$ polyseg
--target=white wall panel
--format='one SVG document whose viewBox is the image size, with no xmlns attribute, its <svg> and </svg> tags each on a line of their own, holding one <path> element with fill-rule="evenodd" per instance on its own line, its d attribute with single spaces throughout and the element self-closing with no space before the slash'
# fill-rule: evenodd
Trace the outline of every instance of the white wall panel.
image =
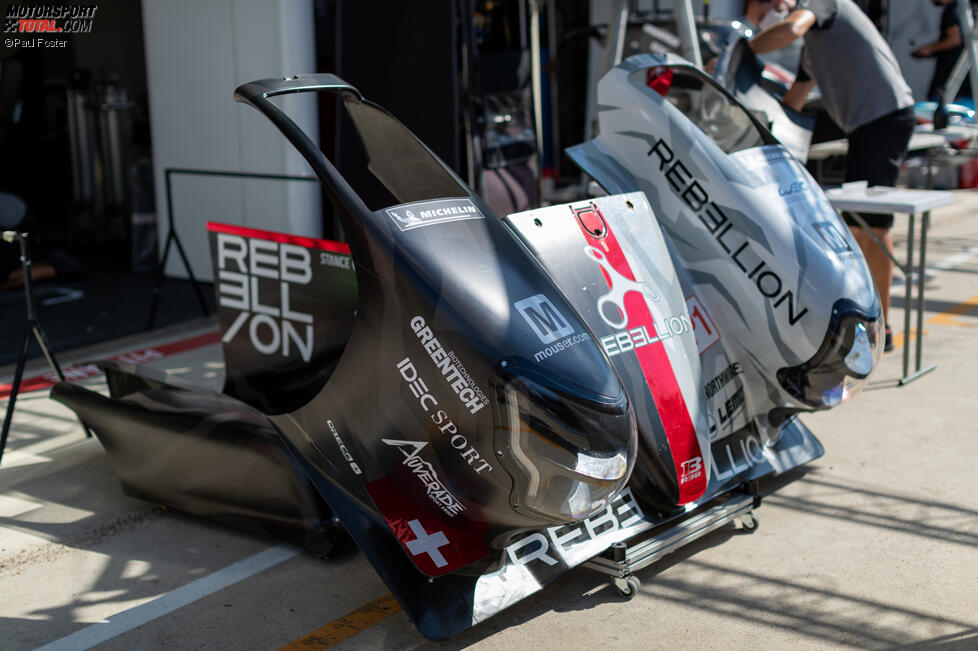
<svg viewBox="0 0 978 651">
<path fill-rule="evenodd" d="M 312 0 L 142 0 L 147 69 L 161 243 L 166 234 L 166 203 L 164 169 L 177 167 L 214 170 L 309 175 L 312 171 L 276 129 L 254 109 L 233 101 L 233 89 L 242 83 L 262 78 L 315 71 Z M 197 278 L 211 279 L 205 222 L 212 220 L 315 237 L 321 235 L 320 192 L 315 183 L 177 176 L 171 177 L 175 225 Z M 284 98 L 281 104 L 318 143 L 316 100 L 313 96 Z M 181 278 L 187 276 L 175 250 L 168 257 L 167 274 Z"/>
<path fill-rule="evenodd" d="M 888 25 L 888 41 L 896 56 L 904 76 L 913 91 L 915 99 L 924 100 L 936 65 L 934 59 L 914 59 L 910 54 L 915 48 L 937 40 L 942 8 L 936 7 L 928 0 L 891 0 L 889 4 Z"/>
</svg>

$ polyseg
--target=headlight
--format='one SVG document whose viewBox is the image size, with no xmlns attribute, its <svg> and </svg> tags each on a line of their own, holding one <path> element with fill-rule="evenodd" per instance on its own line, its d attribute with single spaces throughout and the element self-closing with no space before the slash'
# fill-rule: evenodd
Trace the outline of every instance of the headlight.
<svg viewBox="0 0 978 651">
<path fill-rule="evenodd" d="M 606 507 L 624 486 L 630 475 L 636 454 L 637 440 L 634 417 L 624 394 L 612 401 L 596 396 L 585 396 L 556 388 L 536 373 L 521 371 L 517 374 L 509 374 L 495 387 L 497 411 L 495 441 L 501 463 L 515 481 L 510 501 L 514 509 L 550 523 L 568 522 L 583 519 Z"/>
<path fill-rule="evenodd" d="M 795 367 L 779 369 L 777 376 L 780 384 L 792 396 L 809 406 L 819 409 L 835 406 L 850 398 L 863 388 L 882 353 L 884 328 L 881 316 L 870 316 L 848 304 L 836 305 L 828 332 L 820 348 L 813 358 L 804 364 Z"/>
</svg>

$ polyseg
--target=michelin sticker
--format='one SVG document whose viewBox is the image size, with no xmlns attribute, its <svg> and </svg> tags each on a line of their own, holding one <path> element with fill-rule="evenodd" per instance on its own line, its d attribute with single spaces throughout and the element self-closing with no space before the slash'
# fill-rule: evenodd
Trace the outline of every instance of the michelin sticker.
<svg viewBox="0 0 978 651">
<path fill-rule="evenodd" d="M 477 208 L 470 199 L 464 198 L 457 199 L 446 199 L 404 204 L 384 210 L 397 227 L 402 231 L 435 224 L 473 219 L 483 219 L 484 215 Z"/>
</svg>

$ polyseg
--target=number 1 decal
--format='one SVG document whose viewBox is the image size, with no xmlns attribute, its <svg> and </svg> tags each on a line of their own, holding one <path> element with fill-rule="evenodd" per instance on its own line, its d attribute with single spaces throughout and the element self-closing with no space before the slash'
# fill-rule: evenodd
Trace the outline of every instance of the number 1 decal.
<svg viewBox="0 0 978 651">
<path fill-rule="evenodd" d="M 691 296 L 686 299 L 687 308 L 693 325 L 693 330 L 696 341 L 699 354 L 701 354 L 710 347 L 720 340 L 719 332 L 709 316 L 704 306 L 701 304 L 696 296 Z"/>
</svg>

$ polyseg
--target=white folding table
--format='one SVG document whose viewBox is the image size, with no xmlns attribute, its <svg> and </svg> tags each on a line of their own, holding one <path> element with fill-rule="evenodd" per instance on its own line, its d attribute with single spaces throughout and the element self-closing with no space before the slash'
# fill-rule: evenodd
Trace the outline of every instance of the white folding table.
<svg viewBox="0 0 978 651">
<path fill-rule="evenodd" d="M 864 182 L 855 182 L 825 191 L 836 210 L 850 212 L 855 221 L 868 232 L 875 242 L 893 261 L 905 276 L 904 336 L 903 351 L 903 375 L 898 384 L 903 385 L 935 369 L 936 365 L 932 364 L 922 368 L 922 349 L 927 235 L 929 227 L 931 209 L 953 203 L 953 194 L 945 191 L 894 188 L 881 186 L 868 187 Z M 881 214 L 905 213 L 909 216 L 906 265 L 901 264 L 887 249 L 858 213 L 860 212 Z M 915 215 L 922 214 L 919 244 L 919 271 L 917 275 L 917 320 L 916 361 L 914 373 L 910 373 L 910 333 L 912 302 L 912 282 L 915 236 Z"/>
</svg>

